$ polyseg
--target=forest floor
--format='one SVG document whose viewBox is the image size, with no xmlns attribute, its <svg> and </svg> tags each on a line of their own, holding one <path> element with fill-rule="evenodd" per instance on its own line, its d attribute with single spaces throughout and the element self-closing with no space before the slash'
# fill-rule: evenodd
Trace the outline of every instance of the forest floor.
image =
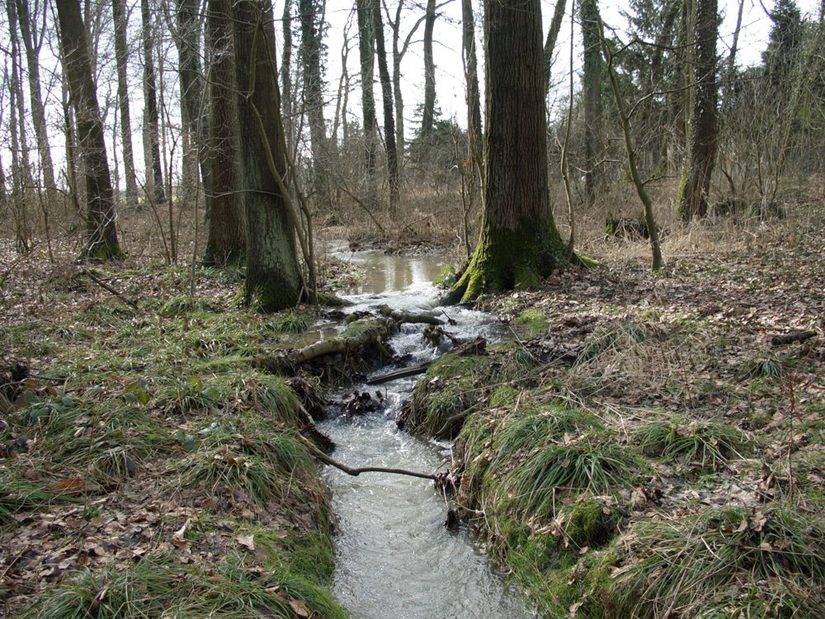
<svg viewBox="0 0 825 619">
<path fill-rule="evenodd" d="M 416 432 L 457 437 L 452 475 L 456 508 L 543 616 L 816 616 L 825 601 L 825 404 L 825 296 L 825 219 L 820 211 L 805 211 L 780 222 L 693 227 L 664 241 L 668 267 L 657 275 L 649 271 L 645 243 L 610 240 L 589 249 L 600 265 L 553 275 L 537 290 L 485 297 L 478 305 L 511 325 L 514 338 L 481 356 L 446 356 L 432 365 L 415 390 L 407 425 Z M 135 260 L 85 268 L 64 251 L 53 264 L 43 256 L 17 260 L 6 247 L 0 292 L 0 614 L 39 617 L 114 616 L 120 613 L 198 617 L 221 613 L 256 616 L 261 607 L 278 617 L 346 616 L 328 592 L 334 567 L 328 497 L 306 441 L 306 412 L 318 380 L 295 381 L 263 371 L 257 358 L 312 342 L 317 309 L 262 316 L 240 305 L 241 270 L 196 268 L 193 289 L 190 269 Z M 323 269 L 331 283 L 354 275 L 332 259 Z"/>
<path fill-rule="evenodd" d="M 754 222 L 722 231 L 700 226 L 665 242 L 668 265 L 662 273 L 651 273 L 643 245 L 606 247 L 596 268 L 563 272 L 546 279 L 541 289 L 483 298 L 479 307 L 502 317 L 513 328 L 514 342 L 492 348 L 487 357 L 441 357 L 417 386 L 406 425 L 426 435 L 458 436 L 453 473 L 458 509 L 544 616 L 617 617 L 816 617 L 825 603 L 825 380 L 825 221 L 817 211 L 770 225 Z"/>
</svg>

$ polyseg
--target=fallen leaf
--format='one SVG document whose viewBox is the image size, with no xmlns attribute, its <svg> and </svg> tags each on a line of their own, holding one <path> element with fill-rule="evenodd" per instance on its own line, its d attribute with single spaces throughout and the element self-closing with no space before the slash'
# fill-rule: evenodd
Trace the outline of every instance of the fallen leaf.
<svg viewBox="0 0 825 619">
<path fill-rule="evenodd" d="M 306 618 L 310 617 L 311 612 L 306 606 L 303 600 L 295 599 L 291 599 L 289 603 L 290 607 L 297 616 L 301 618 Z"/>
<path fill-rule="evenodd" d="M 255 551 L 254 535 L 250 534 L 251 535 L 241 535 L 236 538 L 237 543 L 251 551 Z"/>
<path fill-rule="evenodd" d="M 190 519 L 187 518 L 183 525 L 180 529 L 173 533 L 172 540 L 173 544 L 179 548 L 186 546 L 188 542 L 184 537 L 188 527 L 190 523 Z"/>
</svg>

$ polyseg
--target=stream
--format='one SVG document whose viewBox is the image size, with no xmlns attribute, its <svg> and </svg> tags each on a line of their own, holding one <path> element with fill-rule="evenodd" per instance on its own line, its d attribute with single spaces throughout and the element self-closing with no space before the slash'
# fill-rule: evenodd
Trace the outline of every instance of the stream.
<svg viewBox="0 0 825 619">
<path fill-rule="evenodd" d="M 335 594 L 355 619 L 480 618 L 524 618 L 532 616 L 494 570 L 483 552 L 464 531 L 450 532 L 445 526 L 446 504 L 430 481 L 396 475 L 368 473 L 354 478 L 329 467 L 324 475 L 333 493 L 333 508 L 339 520 L 336 548 Z M 355 391 L 381 391 L 383 410 L 355 418 L 336 417 L 318 425 L 337 443 L 333 457 L 347 465 L 396 467 L 425 472 L 446 471 L 450 453 L 450 443 L 428 443 L 396 428 L 395 418 L 419 377 L 410 377 L 372 388 L 358 383 L 335 395 L 340 400 Z M 383 304 L 412 312 L 433 311 L 439 293 L 431 283 L 438 274 L 444 259 L 438 256 L 392 256 L 377 252 L 340 253 L 336 255 L 355 263 L 365 274 L 360 284 L 341 295 L 353 303 L 346 311 L 362 311 Z M 479 334 L 491 341 L 502 338 L 501 328 L 491 315 L 451 306 L 443 311 L 457 323 L 448 327 L 450 333 L 467 340 Z M 439 354 L 422 339 L 422 325 L 405 324 L 389 343 L 397 355 L 409 355 L 409 364 L 420 363 Z"/>
</svg>

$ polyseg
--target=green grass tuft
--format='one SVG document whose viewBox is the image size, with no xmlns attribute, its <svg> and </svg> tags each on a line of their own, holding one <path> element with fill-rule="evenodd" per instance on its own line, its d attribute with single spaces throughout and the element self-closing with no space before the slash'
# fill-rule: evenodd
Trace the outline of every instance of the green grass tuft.
<svg viewBox="0 0 825 619">
<path fill-rule="evenodd" d="M 670 610 L 678 608 L 681 617 L 813 617 L 821 614 L 823 583 L 825 579 L 825 527 L 820 517 L 806 516 L 794 508 L 779 506 L 761 513 L 743 509 L 714 509 L 679 520 L 639 522 L 629 533 L 627 539 L 631 554 L 615 578 L 613 597 L 619 608 L 620 616 L 649 617 L 663 616 Z"/>
<path fill-rule="evenodd" d="M 286 310 L 273 316 L 269 324 L 272 330 L 277 333 L 301 333 L 307 330 L 314 321 L 314 316 L 305 311 L 301 312 L 294 310 Z"/>
<path fill-rule="evenodd" d="M 513 508 L 518 512 L 535 514 L 540 517 L 551 517 L 556 499 L 560 492 L 567 490 L 587 490 L 597 494 L 606 493 L 617 487 L 630 485 L 638 476 L 643 467 L 640 461 L 633 453 L 619 446 L 587 437 L 565 443 L 554 443 L 531 452 L 525 461 L 514 469 L 505 483 L 506 492 L 513 497 Z"/>
<path fill-rule="evenodd" d="M 635 435 L 644 455 L 661 457 L 668 461 L 681 461 L 706 469 L 716 470 L 726 465 L 730 459 L 748 454 L 752 449 L 752 443 L 748 436 L 734 427 L 714 422 L 696 422 L 686 423 L 652 422 L 642 427 Z"/>
</svg>

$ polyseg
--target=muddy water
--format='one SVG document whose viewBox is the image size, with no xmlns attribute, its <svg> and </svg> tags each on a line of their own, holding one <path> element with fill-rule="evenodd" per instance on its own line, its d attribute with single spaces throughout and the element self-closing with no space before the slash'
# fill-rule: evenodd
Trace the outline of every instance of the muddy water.
<svg viewBox="0 0 825 619">
<path fill-rule="evenodd" d="M 443 526 L 446 512 L 445 502 L 428 480 L 385 474 L 364 474 L 353 478 L 331 468 L 325 473 L 333 492 L 333 508 L 339 518 L 339 533 L 336 540 L 336 571 L 334 587 L 337 596 L 356 619 L 479 618 L 521 618 L 530 616 L 514 593 L 506 588 L 500 576 L 493 572 L 483 552 L 463 532 L 451 533 Z M 352 466 L 385 466 L 430 472 L 446 469 L 450 445 L 425 442 L 397 429 L 394 421 L 403 401 L 408 398 L 416 378 L 398 380 L 379 387 L 385 404 L 384 410 L 354 420 L 338 418 L 323 423 L 320 428 L 331 436 L 338 445 L 334 457 Z M 436 256 L 403 257 L 364 252 L 342 256 L 357 263 L 366 275 L 362 284 L 343 295 L 355 304 L 348 311 L 362 310 L 382 304 L 410 311 L 433 311 L 438 294 L 430 283 L 441 268 L 442 260 Z M 458 337 L 484 336 L 494 341 L 501 333 L 491 316 L 463 309 L 445 307 L 443 311 L 458 323 L 448 329 Z M 425 345 L 419 325 L 408 325 L 389 342 L 397 354 L 410 354 L 410 363 L 417 363 L 439 354 Z M 367 390 L 363 385 L 353 385 L 347 392 Z"/>
</svg>

